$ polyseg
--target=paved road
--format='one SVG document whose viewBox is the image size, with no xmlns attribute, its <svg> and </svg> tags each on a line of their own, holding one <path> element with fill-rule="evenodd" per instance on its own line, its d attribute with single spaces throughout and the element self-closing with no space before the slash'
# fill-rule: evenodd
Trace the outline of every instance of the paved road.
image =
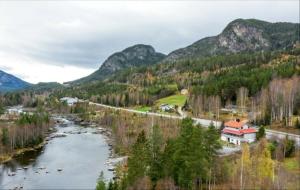
<svg viewBox="0 0 300 190">
<path fill-rule="evenodd" d="M 185 117 L 181 116 L 177 116 L 165 114 L 150 112 L 145 112 L 131 109 L 118 107 L 111 106 L 97 103 L 91 102 L 89 102 L 90 105 L 94 105 L 98 106 L 112 109 L 117 110 L 127 111 L 129 112 L 141 114 L 146 115 L 162 117 L 176 119 L 182 119 Z M 213 120 L 202 119 L 198 118 L 192 118 L 196 124 L 199 124 L 205 127 L 208 127 L 212 122 L 216 127 L 220 127 L 221 123 L 221 122 Z"/>
<path fill-rule="evenodd" d="M 129 112 L 141 114 L 146 115 L 162 117 L 169 118 L 178 119 L 182 119 L 185 117 L 183 116 L 177 116 L 165 114 L 156 113 L 152 112 L 146 112 L 134 110 L 133 109 L 123 108 L 106 105 L 92 102 L 89 102 L 90 105 L 94 105 L 98 106 L 112 109 L 117 110 L 127 111 Z M 295 140 L 296 144 L 300 147 L 300 135 L 297 135 L 289 133 L 276 131 L 267 129 L 266 132 L 266 136 L 268 139 L 273 138 L 278 138 L 282 139 L 286 138 L 287 135 L 289 139 L 291 139 Z M 221 122 L 219 121 L 203 119 L 193 117 L 192 119 L 194 120 L 195 124 L 199 124 L 204 127 L 208 127 L 212 122 L 218 129 L 221 125 Z M 180 114 L 183 115 L 185 114 Z"/>
<path fill-rule="evenodd" d="M 299 148 L 300 146 L 300 135 L 293 134 L 284 132 L 276 131 L 267 129 L 266 132 L 266 136 L 268 139 L 275 138 L 273 137 L 282 139 L 286 138 L 287 135 L 289 137 L 287 138 L 294 140 L 295 142 L 298 146 Z"/>
</svg>

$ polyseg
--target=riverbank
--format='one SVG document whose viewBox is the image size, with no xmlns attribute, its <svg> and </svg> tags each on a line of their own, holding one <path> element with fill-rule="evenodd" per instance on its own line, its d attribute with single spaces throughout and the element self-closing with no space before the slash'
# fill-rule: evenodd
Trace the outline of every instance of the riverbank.
<svg viewBox="0 0 300 190">
<path fill-rule="evenodd" d="M 45 140 L 39 144 L 34 146 L 35 147 L 31 147 L 23 148 L 15 150 L 12 152 L 8 154 L 1 155 L 0 158 L 0 164 L 2 164 L 8 162 L 14 158 L 14 157 L 19 155 L 22 154 L 23 154 L 29 151 L 34 151 L 43 147 L 47 142 Z"/>
<path fill-rule="evenodd" d="M 0 189 L 14 189 L 15 187 L 27 189 L 95 189 L 96 183 L 101 171 L 103 171 L 106 180 L 108 181 L 114 177 L 113 171 L 110 171 L 110 166 L 106 163 L 110 155 L 110 148 L 107 143 L 104 135 L 100 134 L 100 130 L 95 126 L 93 127 L 77 125 L 72 121 L 67 120 L 65 116 L 61 116 L 59 124 L 55 125 L 56 132 L 49 135 L 47 144 L 43 147 L 34 151 L 25 152 L 25 153 L 14 157 L 11 161 L 5 163 L 0 166 Z"/>
<path fill-rule="evenodd" d="M 34 151 L 41 148 L 47 144 L 47 137 L 52 133 L 56 131 L 54 127 L 50 127 L 48 132 L 42 142 L 38 144 L 33 146 L 34 147 L 28 147 L 24 148 L 16 149 L 9 153 L 6 153 L 2 155 L 0 155 L 0 164 L 2 164 L 8 162 L 13 159 L 13 158 L 17 156 L 25 153 L 30 151 Z"/>
</svg>

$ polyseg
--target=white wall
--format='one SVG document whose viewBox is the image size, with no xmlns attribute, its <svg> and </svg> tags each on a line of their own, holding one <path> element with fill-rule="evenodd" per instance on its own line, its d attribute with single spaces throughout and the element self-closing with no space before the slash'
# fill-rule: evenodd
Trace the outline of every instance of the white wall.
<svg viewBox="0 0 300 190">
<path fill-rule="evenodd" d="M 244 134 L 244 139 L 245 139 L 250 143 L 255 141 L 256 139 L 256 133 L 251 133 L 247 134 Z"/>
</svg>

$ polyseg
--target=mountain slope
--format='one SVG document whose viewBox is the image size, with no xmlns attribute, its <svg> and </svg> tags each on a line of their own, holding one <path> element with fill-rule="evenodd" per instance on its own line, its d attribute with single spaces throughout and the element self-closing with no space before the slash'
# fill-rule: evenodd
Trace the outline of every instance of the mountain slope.
<svg viewBox="0 0 300 190">
<path fill-rule="evenodd" d="M 30 86 L 31 84 L 28 83 L 12 75 L 0 70 L 0 92 L 5 92 L 9 91 L 20 90 Z"/>
<path fill-rule="evenodd" d="M 50 90 L 61 89 L 65 87 L 61 84 L 56 82 L 39 82 L 39 83 L 32 85 L 25 90 L 29 90 L 37 92 L 52 91 Z"/>
<path fill-rule="evenodd" d="M 157 63 L 162 60 L 165 56 L 164 54 L 156 52 L 154 48 L 153 47 L 148 45 L 139 44 L 127 48 L 120 52 L 115 53 L 108 57 L 106 60 L 97 71 L 88 76 L 68 83 L 69 84 L 79 84 L 84 82 L 88 82 L 98 80 L 102 80 L 107 78 L 118 71 L 127 68 L 142 66 L 147 65 L 151 65 Z"/>
<path fill-rule="evenodd" d="M 191 45 L 184 48 L 179 49 L 172 52 L 162 61 L 165 62 L 172 62 L 178 60 L 193 58 L 196 58 L 214 55 L 227 54 L 242 52 L 251 52 L 265 50 L 277 50 L 291 48 L 296 42 L 299 38 L 299 24 L 289 23 L 271 23 L 264 21 L 253 19 L 237 19 L 228 24 L 226 28 L 222 32 L 222 33 L 216 36 L 204 38 L 196 42 Z"/>
</svg>

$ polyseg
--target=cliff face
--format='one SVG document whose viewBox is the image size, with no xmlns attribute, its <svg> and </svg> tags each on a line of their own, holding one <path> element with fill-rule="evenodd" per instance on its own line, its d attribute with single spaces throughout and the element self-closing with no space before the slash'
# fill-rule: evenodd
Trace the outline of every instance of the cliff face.
<svg viewBox="0 0 300 190">
<path fill-rule="evenodd" d="M 265 50 L 276 50 L 289 48 L 293 46 L 298 39 L 299 31 L 299 24 L 289 23 L 271 23 L 263 21 L 252 19 L 237 19 L 227 25 L 227 26 L 219 35 L 202 39 L 185 48 L 179 49 L 172 52 L 162 61 L 166 62 L 170 62 L 182 59 L 194 58 L 214 55 L 235 53 L 242 52 L 249 52 Z"/>
</svg>

